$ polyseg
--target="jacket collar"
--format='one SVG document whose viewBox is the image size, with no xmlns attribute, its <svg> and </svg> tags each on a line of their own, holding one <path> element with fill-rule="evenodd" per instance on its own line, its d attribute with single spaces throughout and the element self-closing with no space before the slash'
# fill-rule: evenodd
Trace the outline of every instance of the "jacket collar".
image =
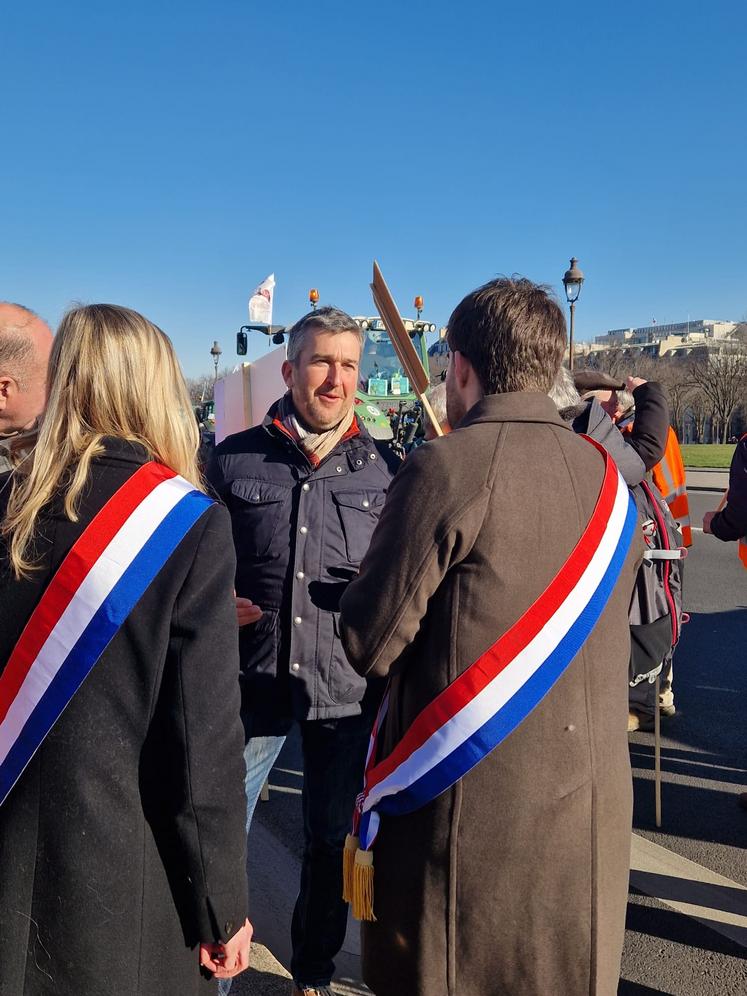
<svg viewBox="0 0 747 996">
<path fill-rule="evenodd" d="M 151 459 L 147 451 L 143 445 L 137 442 L 116 437 L 108 436 L 101 439 L 105 452 L 96 459 L 142 465 Z"/>
<path fill-rule="evenodd" d="M 469 425 L 486 422 L 521 422 L 548 423 L 572 431 L 572 427 L 561 418 L 554 403 L 547 395 L 537 392 L 511 392 L 503 394 L 486 395 L 469 410 L 458 426 L 459 428 Z"/>
</svg>

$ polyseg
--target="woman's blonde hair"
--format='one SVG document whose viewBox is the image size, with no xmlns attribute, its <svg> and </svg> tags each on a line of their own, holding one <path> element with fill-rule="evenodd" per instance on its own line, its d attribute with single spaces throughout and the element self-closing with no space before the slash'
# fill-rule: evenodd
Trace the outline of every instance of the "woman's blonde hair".
<svg viewBox="0 0 747 996">
<path fill-rule="evenodd" d="M 38 515 L 59 493 L 63 493 L 65 514 L 76 522 L 78 502 L 89 474 L 91 460 L 104 452 L 103 437 L 115 437 L 143 444 L 151 460 L 159 461 L 202 489 L 197 457 L 199 434 L 184 379 L 171 342 L 160 329 L 135 311 L 114 305 L 98 304 L 73 308 L 62 319 L 53 343 L 48 372 L 48 400 L 35 449 L 16 471 L 5 518 L 0 528 L 8 543 L 10 559 L 16 577 L 28 577 L 34 566 Z"/>
</svg>

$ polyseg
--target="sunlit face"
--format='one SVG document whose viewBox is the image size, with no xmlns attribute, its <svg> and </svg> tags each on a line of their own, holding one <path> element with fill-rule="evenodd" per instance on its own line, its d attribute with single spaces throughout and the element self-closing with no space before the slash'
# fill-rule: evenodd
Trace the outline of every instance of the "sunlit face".
<svg viewBox="0 0 747 996">
<path fill-rule="evenodd" d="M 285 361 L 282 368 L 283 377 L 292 395 L 294 406 L 299 417 L 313 431 L 319 432 L 334 428 L 347 414 L 353 406 L 357 384 L 361 347 L 360 333 L 350 331 L 333 333 L 322 330 L 311 330 L 299 355 L 294 362 Z"/>
<path fill-rule="evenodd" d="M 612 390 L 596 391 L 597 400 L 603 409 L 613 421 L 621 414 L 621 410 L 619 406 L 617 391 Z"/>
</svg>

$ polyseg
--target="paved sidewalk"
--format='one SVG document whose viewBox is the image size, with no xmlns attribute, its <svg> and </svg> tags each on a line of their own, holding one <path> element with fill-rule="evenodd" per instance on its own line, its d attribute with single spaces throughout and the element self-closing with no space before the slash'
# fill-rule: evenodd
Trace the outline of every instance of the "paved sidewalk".
<svg viewBox="0 0 747 996">
<path fill-rule="evenodd" d="M 299 859 L 258 819 L 254 819 L 248 841 L 248 868 L 250 887 L 250 919 L 254 927 L 256 941 L 252 946 L 253 953 L 252 967 L 234 980 L 230 996 L 290 996 L 290 976 L 283 966 L 290 964 L 290 924 L 300 876 Z M 334 991 L 342 996 L 370 996 L 370 992 L 360 979 L 360 954 L 359 925 L 350 917 L 344 948 L 336 958 L 337 975 L 333 983 Z"/>
<path fill-rule="evenodd" d="M 723 492 L 728 486 L 728 481 L 729 475 L 728 470 L 724 470 L 697 468 L 685 468 L 687 487 L 693 489 Z"/>
</svg>

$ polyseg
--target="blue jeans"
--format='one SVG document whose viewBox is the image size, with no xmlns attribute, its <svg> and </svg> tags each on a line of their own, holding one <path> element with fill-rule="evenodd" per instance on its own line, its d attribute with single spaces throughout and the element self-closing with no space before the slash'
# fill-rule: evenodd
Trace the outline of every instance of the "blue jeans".
<svg viewBox="0 0 747 996">
<path fill-rule="evenodd" d="M 345 837 L 350 829 L 355 799 L 362 787 L 365 758 L 374 715 L 367 708 L 362 715 L 337 719 L 301 722 L 304 769 L 302 800 L 305 845 L 301 871 L 300 888 L 293 915 L 291 930 L 292 948 L 291 973 L 298 988 L 328 987 L 334 973 L 334 958 L 341 949 L 346 933 L 348 906 L 342 899 L 342 859 Z"/>
<path fill-rule="evenodd" d="M 347 905 L 342 899 L 342 855 L 345 837 L 350 828 L 355 799 L 361 788 L 367 748 L 377 702 L 372 698 L 365 703 L 363 715 L 337 719 L 304 721 L 300 723 L 304 772 L 302 803 L 305 843 L 299 891 L 291 923 L 292 952 L 291 973 L 298 988 L 328 987 L 334 974 L 334 958 L 342 947 L 347 927 Z M 250 824 L 261 789 L 286 739 L 282 737 L 250 737 L 245 748 L 247 809 L 247 829 Z M 224 996 L 230 992 L 230 981 L 219 982 L 219 993 Z"/>
</svg>

